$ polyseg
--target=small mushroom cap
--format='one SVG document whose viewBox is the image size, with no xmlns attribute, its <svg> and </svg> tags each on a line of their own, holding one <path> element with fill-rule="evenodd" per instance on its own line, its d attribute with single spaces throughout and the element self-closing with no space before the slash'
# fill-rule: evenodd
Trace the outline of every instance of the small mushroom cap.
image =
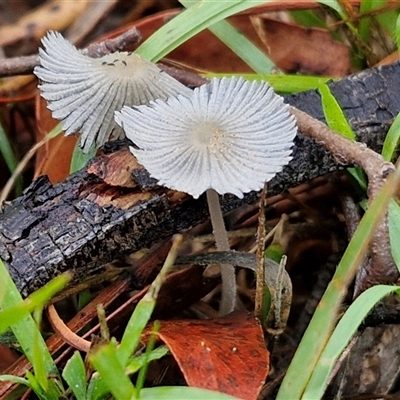
<svg viewBox="0 0 400 400">
<path fill-rule="evenodd" d="M 172 189 L 188 193 L 197 198 L 207 189 L 212 188 L 220 194 L 231 193 L 241 198 L 244 193 L 254 190 L 258 190 L 290 161 L 293 143 L 297 130 L 294 117 L 290 114 L 288 107 L 266 82 L 251 82 L 235 77 L 231 78 L 213 79 L 209 83 L 197 88 L 188 96 L 181 95 L 172 97 L 165 101 L 157 100 L 147 106 L 125 107 L 120 112 L 116 112 L 116 121 L 125 130 L 127 137 L 135 143 L 138 148 L 131 147 L 131 151 L 154 178 L 158 179 L 160 184 Z"/>
<path fill-rule="evenodd" d="M 125 105 L 136 105 L 147 104 L 151 101 L 159 98 L 165 100 L 168 96 L 191 91 L 189 89 L 161 70 L 154 64 L 133 53 L 123 52 L 112 53 L 99 58 L 88 57 L 78 50 L 58 32 L 50 32 L 42 40 L 45 49 L 39 49 L 40 65 L 35 68 L 34 72 L 40 79 L 42 83 L 39 87 L 42 97 L 48 101 L 48 107 L 52 112 L 53 117 L 61 121 L 62 127 L 67 135 L 78 132 L 82 134 L 80 144 L 84 152 L 88 152 L 93 143 L 98 147 L 105 143 L 111 135 L 115 139 L 123 136 L 123 132 L 114 120 L 114 111 L 119 110 Z"/>
</svg>

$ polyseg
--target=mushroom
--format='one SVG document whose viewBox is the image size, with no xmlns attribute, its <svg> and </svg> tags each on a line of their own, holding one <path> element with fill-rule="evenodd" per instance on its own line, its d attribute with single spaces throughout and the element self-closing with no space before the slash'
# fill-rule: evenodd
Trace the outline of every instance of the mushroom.
<svg viewBox="0 0 400 400">
<path fill-rule="evenodd" d="M 115 121 L 124 129 L 127 136 L 137 147 L 129 148 L 139 161 L 160 184 L 172 189 L 188 193 L 196 198 L 206 191 L 218 251 L 229 251 L 229 244 L 220 206 L 218 194 L 230 193 L 242 198 L 244 193 L 254 190 L 258 190 L 290 161 L 294 137 L 297 131 L 294 118 L 289 112 L 288 107 L 266 82 L 247 81 L 240 77 L 215 79 L 187 94 L 169 97 L 166 101 L 160 100 L 151 101 L 148 106 L 123 107 L 121 111 L 116 113 Z M 221 267 L 222 283 L 222 299 L 219 314 L 227 314 L 233 310 L 236 297 L 236 280 L 233 266 L 225 265 Z"/>
<path fill-rule="evenodd" d="M 111 136 L 116 139 L 122 136 L 123 132 L 115 122 L 114 117 L 114 111 L 119 110 L 125 105 L 129 106 L 147 104 L 151 101 L 159 98 L 165 100 L 171 95 L 191 92 L 191 90 L 161 70 L 154 64 L 131 52 L 116 52 L 97 58 L 93 58 L 85 55 L 68 41 L 59 32 L 50 32 L 42 40 L 45 49 L 39 49 L 39 55 L 40 65 L 34 68 L 34 73 L 42 82 L 39 86 L 41 96 L 48 101 L 48 107 L 52 112 L 54 118 L 60 120 L 66 135 L 81 132 L 80 146 L 86 154 L 94 143 L 98 147 L 105 143 Z"/>
</svg>

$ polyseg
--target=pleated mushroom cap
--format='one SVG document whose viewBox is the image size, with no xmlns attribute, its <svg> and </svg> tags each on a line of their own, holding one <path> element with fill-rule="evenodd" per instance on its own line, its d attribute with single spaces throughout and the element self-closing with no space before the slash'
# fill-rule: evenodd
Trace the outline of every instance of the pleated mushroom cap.
<svg viewBox="0 0 400 400">
<path fill-rule="evenodd" d="M 182 95 L 152 102 L 147 106 L 127 107 L 116 113 L 116 121 L 124 129 L 127 136 L 138 148 L 131 147 L 131 151 L 154 178 L 158 179 L 160 184 L 172 189 L 188 193 L 197 198 L 208 189 L 212 188 L 220 194 L 231 193 L 241 198 L 245 192 L 261 189 L 265 181 L 269 181 L 277 173 L 290 161 L 293 143 L 297 130 L 294 117 L 290 114 L 288 107 L 266 82 L 250 82 L 240 78 L 214 78 L 211 82 L 196 89 L 188 95 Z"/>
<path fill-rule="evenodd" d="M 53 117 L 61 121 L 62 127 L 66 135 L 81 132 L 80 145 L 85 153 L 89 150 L 93 143 L 98 147 L 105 143 L 110 137 L 117 138 L 123 137 L 123 132 L 114 120 L 114 112 L 121 109 L 125 104 L 129 106 L 147 104 L 152 100 L 159 99 L 165 100 L 171 95 L 192 92 L 188 88 L 161 70 L 154 64 L 133 53 L 123 52 L 112 53 L 99 58 L 88 57 L 78 50 L 58 32 L 50 32 L 41 40 L 45 48 L 39 50 L 40 65 L 34 69 L 34 73 L 42 82 L 39 86 L 42 97 L 48 101 L 48 107 L 52 112 Z"/>
</svg>

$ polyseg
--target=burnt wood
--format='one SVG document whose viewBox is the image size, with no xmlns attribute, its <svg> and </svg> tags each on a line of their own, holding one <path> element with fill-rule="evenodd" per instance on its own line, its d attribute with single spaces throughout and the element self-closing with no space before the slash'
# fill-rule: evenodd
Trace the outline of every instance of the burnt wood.
<svg viewBox="0 0 400 400">
<path fill-rule="evenodd" d="M 205 220 L 209 214 L 204 196 L 197 200 L 157 186 L 140 167 L 127 168 L 121 160 L 121 171 L 129 170 L 133 185 L 109 183 L 98 173 L 93 173 L 93 164 L 100 171 L 102 164 L 107 169 L 107 159 L 111 154 L 118 162 L 119 152 L 126 158 L 126 147 L 96 158 L 85 168 L 53 186 L 46 177 L 39 177 L 21 196 L 5 206 L 0 216 L 0 255 L 21 293 L 25 296 L 43 285 L 56 275 L 68 269 L 74 269 L 77 277 L 90 275 L 96 272 L 101 266 L 126 254 L 151 245 L 176 233 L 189 228 Z M 376 151 L 380 152 L 387 131 L 400 109 L 400 64 L 395 64 L 365 71 L 331 83 L 330 88 L 344 111 L 359 140 L 363 142 Z M 296 186 L 316 177 L 342 168 L 323 147 L 299 133 L 296 139 L 293 159 L 288 166 L 269 183 L 269 195 L 277 194 L 288 188 Z M 286 102 L 320 120 L 324 120 L 319 93 L 315 90 L 288 96 Z M 240 199 L 230 195 L 223 196 L 222 203 L 225 212 L 257 200 L 258 193 L 253 192 Z M 110 196 L 105 198 L 103 194 L 111 192 Z"/>
</svg>

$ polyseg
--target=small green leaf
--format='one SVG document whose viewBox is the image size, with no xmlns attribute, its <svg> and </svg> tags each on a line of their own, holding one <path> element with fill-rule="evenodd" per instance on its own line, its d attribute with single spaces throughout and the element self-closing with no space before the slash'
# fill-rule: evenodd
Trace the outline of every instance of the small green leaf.
<svg viewBox="0 0 400 400">
<path fill-rule="evenodd" d="M 75 351 L 73 355 L 67 362 L 62 373 L 62 377 L 64 378 L 77 400 L 86 400 L 86 391 L 87 387 L 86 380 L 86 372 L 84 363 L 80 354 L 78 351 Z"/>
<path fill-rule="evenodd" d="M 70 173 L 73 173 L 85 167 L 88 162 L 95 156 L 97 149 L 95 143 L 92 146 L 89 150 L 87 154 L 83 153 L 82 149 L 79 146 L 79 142 L 76 143 L 72 156 L 70 168 Z"/>
<path fill-rule="evenodd" d="M 342 109 L 326 84 L 323 84 L 318 87 L 321 97 L 323 110 L 327 124 L 329 127 L 342 135 L 354 141 L 357 139 L 342 110 Z"/>
<path fill-rule="evenodd" d="M 145 354 L 141 354 L 137 356 L 130 358 L 127 365 L 125 369 L 126 373 L 130 375 L 135 373 L 141 368 L 145 365 L 146 361 L 150 362 L 156 360 L 157 360 L 163 357 L 169 353 L 168 347 L 166 346 L 159 346 L 159 347 L 155 349 L 149 354 L 148 359 L 146 359 Z"/>
</svg>

